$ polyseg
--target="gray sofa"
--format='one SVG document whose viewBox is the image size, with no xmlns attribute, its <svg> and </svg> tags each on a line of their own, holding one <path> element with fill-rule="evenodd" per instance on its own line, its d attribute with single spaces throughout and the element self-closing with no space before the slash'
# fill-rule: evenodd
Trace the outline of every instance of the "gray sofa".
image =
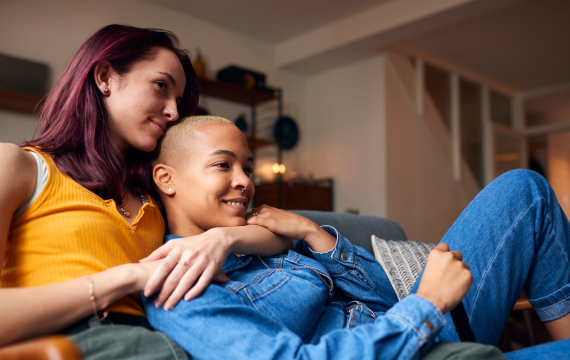
<svg viewBox="0 0 570 360">
<path fill-rule="evenodd" d="M 375 235 L 382 239 L 391 240 L 407 240 L 405 232 L 397 222 L 380 217 L 331 212 L 300 210 L 293 210 L 292 212 L 301 215 L 310 219 L 319 225 L 329 225 L 334 227 L 346 238 L 354 245 L 360 246 L 365 249 L 371 254 L 373 254 L 371 239 L 371 235 Z"/>
</svg>

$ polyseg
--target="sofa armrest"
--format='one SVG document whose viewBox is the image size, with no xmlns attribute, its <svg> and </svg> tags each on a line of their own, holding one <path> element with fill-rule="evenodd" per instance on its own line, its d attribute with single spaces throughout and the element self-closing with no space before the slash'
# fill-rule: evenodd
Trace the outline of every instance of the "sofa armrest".
<svg viewBox="0 0 570 360">
<path fill-rule="evenodd" d="M 7 346 L 0 349 L 0 359 L 7 360 L 20 360 L 24 359 L 45 360 L 80 360 L 83 358 L 80 351 L 75 344 L 69 337 L 61 335 L 51 335 Z"/>
<path fill-rule="evenodd" d="M 371 254 L 373 254 L 371 239 L 372 234 L 384 239 L 399 240 L 407 240 L 405 232 L 397 222 L 380 217 L 342 213 L 301 210 L 289 210 L 293 212 L 308 218 L 319 225 L 330 225 L 334 227 L 346 238 L 354 245 L 358 245 L 366 250 Z"/>
<path fill-rule="evenodd" d="M 529 309 L 533 308 L 528 299 L 518 299 L 513 309 L 513 311 Z"/>
</svg>

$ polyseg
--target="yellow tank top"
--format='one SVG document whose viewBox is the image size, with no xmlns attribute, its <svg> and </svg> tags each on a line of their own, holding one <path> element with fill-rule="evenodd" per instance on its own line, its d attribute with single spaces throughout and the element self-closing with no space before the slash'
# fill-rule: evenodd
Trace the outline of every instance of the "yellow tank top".
<svg viewBox="0 0 570 360">
<path fill-rule="evenodd" d="M 11 221 L 6 251 L 0 277 L 0 287 L 31 287 L 63 282 L 102 271 L 121 264 L 137 262 L 162 245 L 165 228 L 164 222 L 155 201 L 148 196 L 149 202 L 143 205 L 137 217 L 131 225 L 120 215 L 113 200 L 104 200 L 80 185 L 58 170 L 51 157 L 35 149 L 25 148 L 39 154 L 45 162 L 48 170 L 47 182 L 39 195 L 24 212 Z M 110 305 L 106 310 L 141 316 L 145 316 L 140 301 L 140 294 L 136 293 L 125 297 Z M 85 286 L 86 298 L 88 290 Z"/>
</svg>

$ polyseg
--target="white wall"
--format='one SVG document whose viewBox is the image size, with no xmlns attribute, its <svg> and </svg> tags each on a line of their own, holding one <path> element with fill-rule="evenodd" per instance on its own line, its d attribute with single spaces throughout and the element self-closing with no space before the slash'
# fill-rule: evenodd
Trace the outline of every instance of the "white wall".
<svg viewBox="0 0 570 360">
<path fill-rule="evenodd" d="M 31 139 L 33 135 L 36 126 L 36 122 L 33 117 L 25 113 L 10 111 L 4 111 L 0 110 L 0 142 L 19 144 L 25 140 Z"/>
<path fill-rule="evenodd" d="M 463 210 L 480 190 L 465 161 L 461 159 L 461 181 L 456 182 L 453 177 L 451 160 L 451 140 L 451 136 L 445 127 L 443 120 L 425 90 L 423 100 L 423 117 L 417 116 L 415 106 L 415 77 L 414 68 L 407 57 L 388 51 L 386 55 L 386 73 L 385 78 L 386 102 L 387 164 L 387 186 L 389 190 L 387 198 L 387 216 L 401 225 L 411 240 L 438 243 Z"/>
<path fill-rule="evenodd" d="M 315 178 L 333 177 L 335 181 L 335 211 L 343 212 L 349 207 L 359 209 L 361 214 L 381 216 L 386 216 L 385 148 L 383 70 L 383 56 L 378 56 L 371 59 L 352 64 L 311 77 L 307 81 L 306 120 L 301 125 L 301 141 L 298 153 L 298 172 L 306 177 L 311 172 Z"/>
<path fill-rule="evenodd" d="M 21 0 L 17 1 L 2 1 L 0 16 L 0 52 L 5 54 L 35 61 L 48 63 L 51 73 L 51 86 L 63 71 L 70 58 L 82 43 L 99 28 L 112 23 L 128 24 L 136 26 L 162 28 L 174 32 L 181 40 L 182 46 L 192 51 L 200 47 L 205 61 L 208 67 L 208 76 L 214 77 L 217 70 L 231 64 L 239 65 L 266 73 L 268 86 L 283 87 L 285 97 L 284 112 L 292 116 L 300 122 L 304 121 L 305 82 L 303 78 L 290 72 L 279 70 L 272 64 L 272 47 L 268 44 L 187 15 L 148 2 L 136 0 L 100 0 L 96 1 L 76 0 L 46 0 L 42 1 Z M 29 139 L 35 126 L 31 115 L 9 112 L 0 110 L 0 141 L 17 142 L 24 138 Z M 200 102 L 209 109 L 211 113 L 227 117 L 233 121 L 242 111 L 249 115 L 250 108 L 230 103 L 205 98 Z M 277 112 L 276 104 L 268 104 L 268 112 Z M 287 153 L 286 160 L 292 157 Z"/>
<path fill-rule="evenodd" d="M 56 80 L 77 48 L 93 33 L 104 25 L 115 23 L 169 29 L 180 37 L 183 47 L 193 50 L 199 46 L 209 69 L 208 74 L 213 77 L 216 70 L 230 64 L 235 64 L 265 72 L 270 86 L 282 87 L 284 91 L 284 112 L 297 120 L 301 136 L 299 144 L 294 150 L 284 153 L 284 162 L 289 172 L 293 170 L 306 177 L 311 171 L 315 178 L 331 177 L 335 179 L 335 211 L 345 211 L 347 207 L 358 208 L 362 214 L 386 216 L 385 159 L 382 103 L 383 97 L 382 56 L 346 66 L 308 78 L 276 68 L 272 63 L 272 45 L 233 32 L 224 28 L 154 4 L 136 0 L 101 0 L 96 2 L 81 0 L 52 0 L 40 1 L 22 0 L 15 2 L 3 2 L 0 14 L 0 52 L 10 55 L 47 63 L 52 71 L 51 84 Z M 0 110 L 0 141 L 17 142 L 31 137 L 35 124 L 30 115 Z M 213 113 L 233 119 L 243 112 L 249 116 L 250 108 L 213 99 L 203 98 L 200 102 Z M 274 160 L 275 149 L 267 148 L 265 161 L 260 161 L 256 170 L 258 174 L 271 171 L 269 166 Z M 269 118 L 277 111 L 273 103 L 259 109 Z"/>
<path fill-rule="evenodd" d="M 548 179 L 556 195 L 561 206 L 567 217 L 570 217 L 570 131 L 550 134 L 547 136 L 548 152 Z"/>
</svg>

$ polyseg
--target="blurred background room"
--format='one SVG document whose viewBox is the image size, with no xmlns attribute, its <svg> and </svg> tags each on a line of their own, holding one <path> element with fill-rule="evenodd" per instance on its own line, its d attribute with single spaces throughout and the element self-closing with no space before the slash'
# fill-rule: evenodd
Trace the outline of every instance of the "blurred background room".
<svg viewBox="0 0 570 360">
<path fill-rule="evenodd" d="M 190 51 L 201 82 L 200 112 L 232 119 L 245 132 L 255 157 L 256 205 L 267 204 L 287 209 L 302 209 L 357 213 L 385 217 L 397 221 L 412 240 L 437 243 L 464 208 L 485 185 L 507 170 L 526 167 L 540 173 L 550 181 L 566 214 L 570 215 L 570 23 L 570 0 L 241 0 L 22 0 L 16 1 L 0 0 L 0 142 L 19 143 L 34 136 L 35 123 L 33 110 L 60 75 L 75 50 L 99 28 L 112 23 L 167 29 L 179 36 L 183 46 Z M 549 340 L 536 323 L 530 311 L 510 320 L 511 347 Z"/>
</svg>

